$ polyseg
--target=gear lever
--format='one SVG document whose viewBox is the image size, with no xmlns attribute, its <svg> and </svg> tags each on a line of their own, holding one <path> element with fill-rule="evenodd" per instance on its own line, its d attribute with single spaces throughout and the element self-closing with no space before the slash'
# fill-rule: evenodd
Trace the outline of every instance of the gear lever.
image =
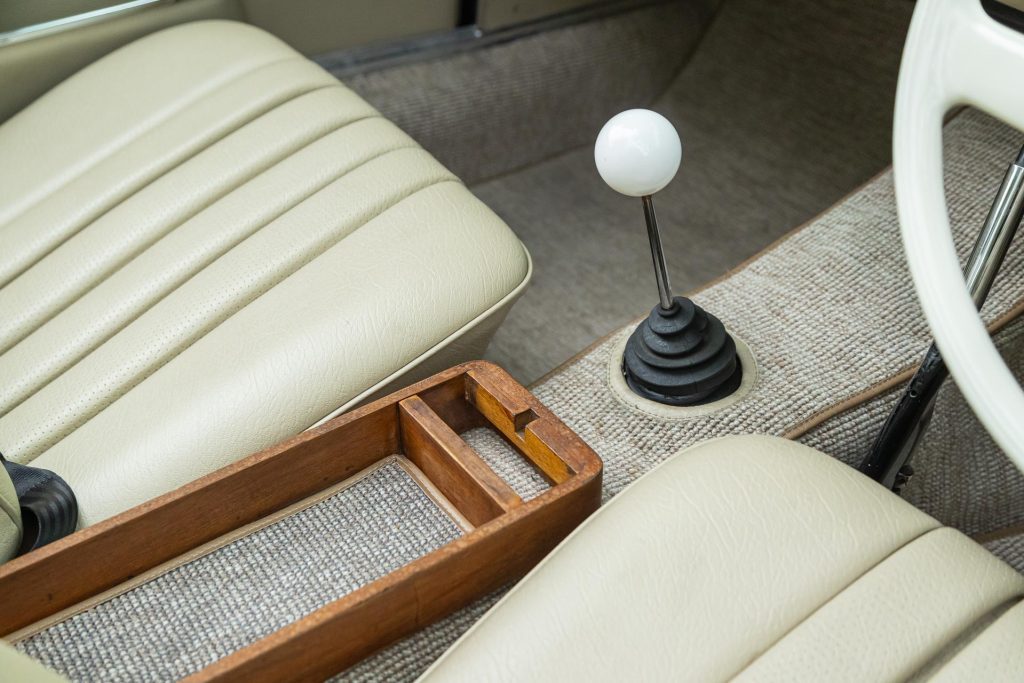
<svg viewBox="0 0 1024 683">
<path fill-rule="evenodd" d="M 739 387 L 743 375 L 734 341 L 719 320 L 685 297 L 673 296 L 652 196 L 669 184 L 679 168 L 682 150 L 679 137 L 671 123 L 657 112 L 633 108 L 611 118 L 600 131 L 595 146 L 595 161 L 600 175 L 611 188 L 624 195 L 642 198 L 660 302 L 634 331 L 627 342 L 622 362 L 622 371 L 630 390 L 642 397 L 667 405 L 688 406 L 705 404 L 727 396 Z"/>
</svg>

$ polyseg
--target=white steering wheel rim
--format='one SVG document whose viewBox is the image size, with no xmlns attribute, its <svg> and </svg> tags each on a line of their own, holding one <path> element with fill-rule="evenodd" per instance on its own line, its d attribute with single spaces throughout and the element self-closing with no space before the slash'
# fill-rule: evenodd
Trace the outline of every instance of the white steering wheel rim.
<svg viewBox="0 0 1024 683">
<path fill-rule="evenodd" d="M 1024 392 L 999 354 L 968 293 L 954 247 L 945 200 L 942 159 L 942 124 L 944 115 L 955 105 L 967 104 L 988 112 L 1019 129 L 1024 129 L 1024 36 L 992 20 L 983 10 L 979 0 L 920 0 L 915 10 L 901 66 L 894 122 L 894 178 L 901 230 L 908 264 L 923 311 L 940 351 L 964 397 L 991 436 L 1017 466 L 1024 472 Z M 1008 162 L 1016 150 L 1007 150 Z"/>
</svg>

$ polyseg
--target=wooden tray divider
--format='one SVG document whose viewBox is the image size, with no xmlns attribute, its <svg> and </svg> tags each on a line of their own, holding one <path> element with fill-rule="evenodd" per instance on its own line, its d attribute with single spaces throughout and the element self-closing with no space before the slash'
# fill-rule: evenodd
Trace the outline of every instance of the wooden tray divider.
<svg viewBox="0 0 1024 683">
<path fill-rule="evenodd" d="M 522 504 L 522 500 L 459 435 L 454 432 L 420 397 L 414 396 L 399 402 L 399 409 L 402 445 L 405 456 L 421 469 L 434 484 L 473 525 L 479 526 Z"/>
<path fill-rule="evenodd" d="M 559 421 L 539 420 L 537 415 L 530 406 L 531 395 L 520 386 L 501 383 L 485 368 L 468 372 L 465 385 L 467 402 L 474 407 L 521 453 L 530 460 L 553 485 L 563 483 L 586 466 L 584 461 L 571 452 L 556 454 L 547 443 L 564 443 L 567 435 L 576 436 Z"/>
</svg>

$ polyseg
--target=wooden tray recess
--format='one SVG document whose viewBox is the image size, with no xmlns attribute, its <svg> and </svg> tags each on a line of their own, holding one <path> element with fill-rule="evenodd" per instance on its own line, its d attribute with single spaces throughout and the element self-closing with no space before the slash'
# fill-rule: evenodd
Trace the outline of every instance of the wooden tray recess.
<svg viewBox="0 0 1024 683">
<path fill-rule="evenodd" d="M 195 673 L 189 681 L 285 681 L 328 677 L 525 574 L 560 541 L 600 505 L 602 464 L 595 452 L 498 366 L 480 361 L 457 366 L 248 457 L 178 489 L 0 566 L 0 637 L 8 635 L 98 595 L 224 535 L 327 489 L 394 454 L 403 453 L 472 526 L 464 536 L 358 589 Z M 524 502 L 458 434 L 490 424 L 552 484 L 543 494 Z"/>
</svg>

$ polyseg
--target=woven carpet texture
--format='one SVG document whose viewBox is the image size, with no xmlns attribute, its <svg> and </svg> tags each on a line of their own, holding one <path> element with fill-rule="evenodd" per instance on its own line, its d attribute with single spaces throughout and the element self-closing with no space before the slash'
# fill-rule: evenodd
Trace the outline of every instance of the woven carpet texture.
<svg viewBox="0 0 1024 683">
<path fill-rule="evenodd" d="M 670 83 L 695 47 L 713 14 L 717 0 L 682 0 L 651 5 L 610 17 L 568 26 L 450 56 L 355 75 L 338 74 L 342 81 L 369 101 L 469 185 L 542 161 L 569 149 L 589 144 L 604 121 L 617 111 L 651 103 Z"/>
<path fill-rule="evenodd" d="M 984 544 L 987 549 L 1020 572 L 1024 574 L 1024 530 L 1019 531 L 1021 532 L 990 541 Z"/>
<path fill-rule="evenodd" d="M 362 479 L 326 499 L 72 617 L 18 643 L 15 647 L 75 681 L 175 681 L 293 622 L 329 602 L 459 537 L 463 532 L 421 489 L 404 469 L 392 460 Z"/>
<path fill-rule="evenodd" d="M 917 302 L 901 249 L 890 170 L 885 172 L 865 187 L 727 279 L 701 292 L 694 300 L 722 319 L 730 330 L 749 345 L 758 363 L 758 380 L 750 396 L 718 413 L 698 420 L 662 421 L 622 405 L 608 389 L 608 367 L 615 338 L 608 340 L 534 389 L 536 395 L 592 446 L 605 461 L 605 493 L 611 496 L 679 448 L 715 436 L 739 433 L 784 434 L 815 415 L 917 363 L 931 339 Z M 968 254 L 1002 176 L 1020 142 L 1020 134 L 975 111 L 966 111 L 946 126 L 946 191 L 958 251 Z M 982 314 L 990 322 L 1007 312 L 1024 298 L 1024 244 L 1014 242 Z"/>
<path fill-rule="evenodd" d="M 784 434 L 813 416 L 915 364 L 930 341 L 900 250 L 891 175 L 888 171 L 730 277 L 694 297 L 748 344 L 759 363 L 754 390 L 738 403 L 708 417 L 668 421 L 619 402 L 607 385 L 613 348 L 628 326 L 533 388 L 536 395 L 599 453 L 605 464 L 605 498 L 610 497 L 681 448 L 714 437 L 737 433 Z M 459 531 L 401 472 L 384 471 L 398 480 L 367 479 L 331 499 L 165 575 L 19 644 L 24 651 L 75 677 L 102 665 L 108 680 L 160 679 L 185 674 L 452 538 Z M 946 126 L 946 187 L 957 248 L 966 255 L 1021 134 L 969 109 Z M 341 680 L 408 680 L 414 678 L 497 599 L 496 594 L 389 648 L 342 675 Z M 975 467 L 965 474 L 938 467 L 925 481 L 937 492 L 956 474 L 966 504 L 997 496 L 1007 481 L 1006 463 L 993 456 L 975 459 Z M 989 322 L 1003 316 L 1024 298 L 1024 246 L 1015 242 L 982 314 Z M 851 461 L 857 451 L 848 447 L 866 428 L 856 409 L 833 417 L 815 431 L 822 446 L 828 429 L 842 435 L 831 451 Z M 1008 526 L 1015 511 L 996 506 L 982 518 L 958 518 L 955 504 L 949 523 L 992 529 Z M 545 485 L 527 468 L 516 465 L 501 470 L 522 496 L 536 495 Z M 504 447 L 485 431 L 475 430 L 465 436 L 494 463 Z M 1024 323 L 1006 326 L 997 338 L 1010 358 Z M 944 398 L 934 424 L 963 417 L 946 415 L 948 403 Z M 317 581 L 308 581 L 305 567 L 325 568 Z M 288 589 L 266 588 L 284 572 Z M 876 421 L 884 406 L 868 411 Z M 389 534 L 378 528 L 382 514 Z M 182 634 L 202 634 L 198 641 Z"/>
<path fill-rule="evenodd" d="M 472 190 L 509 224 L 533 254 L 534 279 L 497 334 L 487 356 L 528 384 L 597 338 L 611 332 L 657 302 L 640 202 L 610 191 L 596 173 L 591 146 L 601 126 L 612 115 L 630 107 L 652 107 L 670 118 L 683 139 L 683 163 L 677 179 L 655 197 L 673 284 L 680 293 L 709 281 L 824 209 L 889 163 L 893 97 L 902 45 L 913 4 L 904 0 L 777 0 L 726 0 L 697 44 L 713 3 L 703 0 L 679 0 L 465 54 L 345 79 L 348 83 L 473 186 Z"/>
<path fill-rule="evenodd" d="M 672 284 L 678 292 L 688 291 L 727 271 L 797 225 L 813 217 L 888 164 L 895 78 L 912 4 L 901 0 L 784 0 L 768 3 L 755 0 L 726 0 L 694 55 L 667 91 L 651 105 L 674 122 L 683 142 L 683 161 L 676 179 L 655 197 Z M 529 169 L 473 187 L 473 191 L 514 229 L 534 257 L 534 279 L 495 337 L 489 357 L 529 383 L 599 337 L 608 334 L 658 302 L 640 201 L 616 194 L 596 174 L 591 147 L 600 125 L 593 127 L 585 147 Z"/>
<path fill-rule="evenodd" d="M 509 483 L 515 492 L 524 500 L 530 500 L 551 487 L 537 469 L 507 443 L 496 430 L 488 427 L 481 427 L 466 431 L 460 435 L 481 457 L 496 474 Z"/>
<path fill-rule="evenodd" d="M 633 326 L 627 326 L 534 387 L 533 393 L 596 450 L 604 462 L 604 492 L 606 500 L 682 448 L 714 437 L 748 433 L 785 434 L 806 420 L 918 363 L 931 340 L 917 301 L 901 250 L 891 171 L 886 172 L 728 278 L 700 292 L 694 299 L 723 320 L 728 328 L 750 346 L 759 366 L 754 390 L 741 401 L 711 416 L 667 421 L 625 405 L 612 394 L 608 380 L 613 347 Z M 963 257 L 969 252 L 1002 175 L 1020 145 L 1020 134 L 970 109 L 948 123 L 945 137 L 946 189 L 957 248 Z M 957 491 L 963 502 L 952 504 L 947 523 L 985 529 L 1006 527 L 1018 513 L 1018 505 L 1000 502 L 979 517 L 976 506 L 986 498 L 999 499 L 1011 473 L 999 451 L 987 451 L 968 471 L 937 468 L 920 478 L 934 491 Z M 413 680 L 444 649 L 436 640 L 461 634 L 477 617 L 478 609 L 467 609 L 448 618 L 430 634 L 420 633 L 398 643 L 343 675 L 339 680 L 375 680 L 377 671 L 402 671 L 394 680 Z M 1015 241 L 982 313 L 987 322 L 999 318 L 1024 299 L 1024 244 Z M 853 462 L 875 424 L 866 425 L 857 411 L 846 411 L 821 425 L 817 445 L 824 445 Z M 996 338 L 1006 351 L 1012 348 L 1023 324 L 1008 325 Z M 932 425 L 963 418 L 947 414 L 947 388 Z M 871 405 L 872 421 L 884 419 L 886 405 Z M 821 432 L 840 434 L 832 443 L 824 443 Z M 513 481 L 517 491 L 530 490 L 528 481 Z M 954 424 L 969 432 L 970 424 Z"/>
</svg>

